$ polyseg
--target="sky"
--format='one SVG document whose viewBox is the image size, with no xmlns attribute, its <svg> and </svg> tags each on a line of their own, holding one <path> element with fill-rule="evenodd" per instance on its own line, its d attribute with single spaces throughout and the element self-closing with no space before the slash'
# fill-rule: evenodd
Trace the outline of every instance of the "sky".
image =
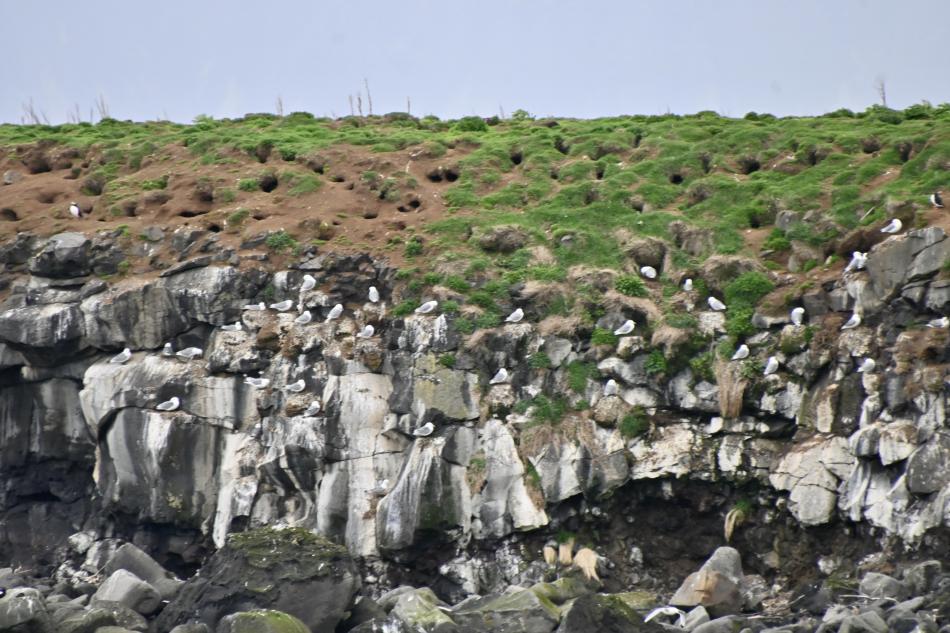
<svg viewBox="0 0 950 633">
<path fill-rule="evenodd" d="M 536 116 L 592 117 L 625 114 L 691 113 L 709 109 L 730 117 L 753 111 L 784 115 L 818 114 L 841 108 L 860 110 L 880 101 L 877 86 L 883 80 L 889 107 L 902 108 L 921 101 L 950 102 L 950 43 L 944 41 L 950 19 L 950 3 L 943 0 L 748 0 L 641 1 L 637 0 L 357 0 L 328 2 L 321 0 L 164 0 L 4 1 L 0 32 L 0 122 L 21 122 L 27 104 L 53 124 L 68 121 L 78 111 L 82 120 L 99 120 L 97 101 L 101 96 L 114 119 L 192 121 L 196 116 L 237 117 L 249 112 L 276 112 L 279 97 L 285 113 L 304 110 L 319 116 L 350 115 L 349 98 L 361 93 L 368 114 L 367 83 L 375 114 L 398 111 L 449 118 L 471 115 L 491 116 L 523 109 Z"/>
</svg>

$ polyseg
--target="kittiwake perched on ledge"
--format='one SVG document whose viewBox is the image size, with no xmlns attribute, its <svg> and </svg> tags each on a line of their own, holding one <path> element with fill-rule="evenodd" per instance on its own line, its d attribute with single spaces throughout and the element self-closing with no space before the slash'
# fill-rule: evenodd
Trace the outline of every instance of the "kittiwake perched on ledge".
<svg viewBox="0 0 950 633">
<path fill-rule="evenodd" d="M 524 311 L 520 308 L 515 309 L 505 320 L 506 323 L 517 323 L 521 321 L 524 316 Z"/>
<path fill-rule="evenodd" d="M 715 311 L 722 311 L 726 310 L 726 305 L 721 301 L 714 296 L 710 296 L 707 301 L 710 308 Z"/>
<path fill-rule="evenodd" d="M 176 396 L 174 396 L 168 400 L 161 403 L 156 406 L 156 410 L 163 411 L 173 411 L 177 410 L 180 404 L 180 399 Z"/>
<path fill-rule="evenodd" d="M 927 327 L 932 328 L 945 328 L 950 327 L 950 317 L 945 316 L 940 318 L 934 319 L 927 323 Z"/>
<path fill-rule="evenodd" d="M 645 265 L 640 268 L 640 272 L 642 276 L 648 279 L 656 279 L 657 275 L 657 272 L 655 268 L 651 266 Z"/>
<path fill-rule="evenodd" d="M 618 383 L 613 379 L 609 379 L 605 385 L 603 389 L 603 396 L 613 396 L 618 394 L 619 388 Z"/>
<path fill-rule="evenodd" d="M 309 274 L 305 274 L 303 277 L 303 281 L 299 291 L 305 292 L 313 289 L 316 285 L 316 280 L 313 276 Z"/>
<path fill-rule="evenodd" d="M 124 348 L 122 352 L 115 356 L 110 360 L 110 363 L 117 364 L 123 364 L 131 358 L 132 354 L 130 348 Z"/>
<path fill-rule="evenodd" d="M 866 266 L 868 254 L 858 251 L 854 251 L 852 254 L 852 258 L 848 265 L 845 267 L 844 272 L 849 272 L 853 270 L 863 270 Z"/>
<path fill-rule="evenodd" d="M 245 377 L 244 383 L 259 389 L 264 388 L 268 386 L 271 380 L 265 378 L 261 378 Z"/>
<path fill-rule="evenodd" d="M 187 361 L 193 360 L 194 358 L 202 356 L 203 352 L 202 348 L 194 347 L 188 347 L 183 349 L 176 353 L 176 357 L 182 360 Z"/>
<path fill-rule="evenodd" d="M 175 354 L 173 346 L 171 342 L 166 342 L 163 348 L 162 355 L 167 357 L 174 356 Z"/>
<path fill-rule="evenodd" d="M 280 312 L 284 312 L 289 310 L 293 307 L 294 303 L 292 300 L 288 299 L 286 300 L 272 304 L 269 307 Z"/>
<path fill-rule="evenodd" d="M 860 315 L 858 312 L 854 312 L 847 322 L 842 325 L 841 330 L 852 329 L 856 328 L 861 324 L 862 320 Z"/>
<path fill-rule="evenodd" d="M 256 304 L 249 304 L 244 306 L 242 310 L 249 311 L 264 311 L 266 308 L 266 304 L 263 302 Z"/>
<path fill-rule="evenodd" d="M 294 393 L 300 393 L 305 389 L 306 385 L 305 381 L 302 379 L 300 379 L 295 382 L 291 384 L 285 386 L 284 390 Z"/>
<path fill-rule="evenodd" d="M 799 326 L 803 324 L 805 313 L 805 309 L 799 306 L 792 309 L 790 313 L 790 318 L 793 325 Z"/>
<path fill-rule="evenodd" d="M 243 329 L 242 324 L 239 320 L 233 324 L 221 326 L 221 330 L 226 331 L 240 331 Z"/>
<path fill-rule="evenodd" d="M 894 218 L 891 222 L 880 230 L 880 232 L 888 234 L 895 234 L 901 231 L 903 224 L 900 219 Z"/>
<path fill-rule="evenodd" d="M 305 310 L 305 311 L 295 318 L 294 323 L 301 325 L 307 324 L 311 322 L 312 318 L 311 312 L 309 310 Z"/>
<path fill-rule="evenodd" d="M 421 427 L 414 430 L 412 434 L 417 437 L 426 437 L 432 434 L 435 428 L 433 423 L 430 421 L 425 424 Z"/>
<path fill-rule="evenodd" d="M 871 373 L 875 369 L 876 365 L 875 361 L 870 358 L 865 358 L 857 370 L 858 373 Z"/>
<path fill-rule="evenodd" d="M 749 347 L 745 344 L 741 344 L 732 356 L 730 360 L 741 360 L 749 357 L 750 353 Z"/>
<path fill-rule="evenodd" d="M 325 321 L 329 321 L 334 320 L 338 318 L 342 315 L 344 309 L 342 304 L 337 303 L 333 306 L 327 315 Z"/>
<path fill-rule="evenodd" d="M 635 328 L 635 322 L 628 319 L 619 327 L 612 333 L 617 336 L 623 336 L 631 333 Z"/>
<path fill-rule="evenodd" d="M 380 296 L 378 289 L 374 286 L 370 286 L 368 293 L 368 298 L 370 302 L 375 303 L 379 302 Z"/>
<path fill-rule="evenodd" d="M 413 311 L 417 314 L 428 314 L 434 311 L 438 306 L 438 301 L 434 300 L 423 303 Z"/>
<path fill-rule="evenodd" d="M 501 384 L 507 382 L 509 376 L 508 372 L 506 368 L 502 367 L 503 368 L 499 368 L 495 375 L 490 379 L 489 384 L 492 385 L 497 384 Z"/>
<path fill-rule="evenodd" d="M 779 363 L 778 359 L 774 356 L 770 356 L 767 361 L 764 370 L 764 375 L 769 375 L 773 374 L 777 372 L 779 368 Z"/>
<path fill-rule="evenodd" d="M 321 408 L 321 403 L 317 400 L 313 400 L 310 404 L 306 410 L 305 410 L 303 415 L 308 417 L 313 416 L 320 412 Z"/>
<path fill-rule="evenodd" d="M 356 334 L 357 338 L 367 339 L 372 337 L 375 333 L 375 329 L 373 325 L 367 324 L 360 332 Z"/>
</svg>

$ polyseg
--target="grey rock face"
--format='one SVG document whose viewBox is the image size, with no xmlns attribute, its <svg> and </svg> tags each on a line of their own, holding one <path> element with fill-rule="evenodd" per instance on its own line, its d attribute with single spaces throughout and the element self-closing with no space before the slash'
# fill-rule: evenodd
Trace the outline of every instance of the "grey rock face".
<svg viewBox="0 0 950 633">
<path fill-rule="evenodd" d="M 29 269 L 32 274 L 44 277 L 61 278 L 81 277 L 90 273 L 92 269 L 91 255 L 92 241 L 81 233 L 71 232 L 64 232 L 50 238 L 40 252 L 36 254 L 30 262 Z"/>
<path fill-rule="evenodd" d="M 908 282 L 934 275 L 950 257 L 950 242 L 943 230 L 937 227 L 931 227 L 924 229 L 910 231 L 904 235 L 891 238 L 872 249 L 868 257 L 867 268 L 874 293 L 878 298 L 886 301 L 893 297 L 896 291 Z"/>
<path fill-rule="evenodd" d="M 312 631 L 333 630 L 351 604 L 360 585 L 359 574 L 346 550 L 305 530 L 280 530 L 266 529 L 233 536 L 226 545 L 215 553 L 199 574 L 188 581 L 174 600 L 164 608 L 156 622 L 157 630 L 168 630 L 177 625 L 196 620 L 214 629 L 225 616 L 252 608 L 282 611 L 299 619 Z"/>
<path fill-rule="evenodd" d="M 161 604 L 162 598 L 156 589 L 132 573 L 123 569 L 120 569 L 112 573 L 100 587 L 93 597 L 93 601 L 104 601 L 117 602 L 135 611 L 146 615 L 155 612 Z"/>
<path fill-rule="evenodd" d="M 717 549 L 702 567 L 686 579 L 670 600 L 670 604 L 682 607 L 702 606 L 712 615 L 717 616 L 738 613 L 744 603 L 741 593 L 742 573 L 741 560 L 737 551 L 730 547 L 722 547 Z"/>
</svg>

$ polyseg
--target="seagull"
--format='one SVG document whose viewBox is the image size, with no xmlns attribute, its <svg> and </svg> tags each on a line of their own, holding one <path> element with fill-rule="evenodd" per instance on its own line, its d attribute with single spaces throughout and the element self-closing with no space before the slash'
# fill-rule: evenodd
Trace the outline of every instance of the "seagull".
<svg viewBox="0 0 950 633">
<path fill-rule="evenodd" d="M 306 273 L 303 277 L 303 282 L 300 288 L 300 292 L 305 292 L 313 289 L 316 285 L 316 279 L 312 276 Z"/>
<path fill-rule="evenodd" d="M 82 213 L 80 208 L 76 202 L 71 202 L 69 206 L 69 213 L 74 217 L 78 219 L 81 218 Z"/>
<path fill-rule="evenodd" d="M 269 307 L 280 312 L 285 312 L 293 307 L 293 300 L 287 300 L 272 304 Z"/>
<path fill-rule="evenodd" d="M 304 416 L 314 416 L 319 412 L 321 408 L 321 403 L 317 400 L 313 400 L 304 412 Z"/>
<path fill-rule="evenodd" d="M 770 356 L 767 361 L 764 370 L 764 375 L 769 375 L 773 374 L 777 372 L 779 368 L 779 363 L 778 359 L 774 356 Z"/>
<path fill-rule="evenodd" d="M 343 312 L 343 308 L 342 304 L 336 304 L 330 311 L 327 315 L 326 320 L 327 321 L 335 320 L 341 316 Z"/>
<path fill-rule="evenodd" d="M 509 376 L 506 368 L 502 367 L 496 373 L 490 380 L 489 383 L 490 385 L 499 384 L 507 382 Z"/>
<path fill-rule="evenodd" d="M 357 338 L 367 339 L 372 337 L 375 333 L 375 329 L 373 325 L 368 324 L 358 333 L 356 335 Z"/>
<path fill-rule="evenodd" d="M 172 398 L 157 405 L 155 410 L 164 411 L 173 411 L 177 410 L 180 404 L 180 400 L 177 396 L 173 396 Z"/>
<path fill-rule="evenodd" d="M 239 320 L 233 324 L 220 326 L 223 331 L 242 331 L 242 324 Z"/>
<path fill-rule="evenodd" d="M 132 354 L 130 348 L 124 348 L 122 352 L 115 356 L 110 360 L 110 363 L 117 364 L 122 364 L 126 362 L 131 358 Z"/>
<path fill-rule="evenodd" d="M 943 208 L 943 201 L 938 191 L 935 191 L 930 197 L 930 201 L 934 208 Z"/>
<path fill-rule="evenodd" d="M 876 364 L 874 360 L 870 358 L 865 358 L 857 370 L 858 373 L 868 373 L 872 372 L 875 368 Z"/>
<path fill-rule="evenodd" d="M 266 309 L 266 304 L 263 302 L 256 304 L 249 304 L 244 306 L 242 310 L 249 311 L 262 311 Z"/>
<path fill-rule="evenodd" d="M 432 312 L 436 309 L 438 305 L 438 301 L 432 300 L 424 303 L 414 310 L 416 314 L 428 314 Z"/>
<path fill-rule="evenodd" d="M 687 292 L 691 292 L 693 289 L 693 280 L 690 278 L 686 278 L 683 284 L 683 290 Z"/>
<path fill-rule="evenodd" d="M 633 320 L 628 319 L 619 327 L 612 333 L 617 336 L 623 336 L 631 333 L 634 329 L 636 324 Z"/>
<path fill-rule="evenodd" d="M 380 298 L 379 292 L 375 286 L 370 286 L 368 293 L 368 298 L 370 302 L 375 303 L 379 302 Z"/>
<path fill-rule="evenodd" d="M 790 313 L 790 317 L 792 324 L 798 326 L 802 325 L 805 314 L 805 309 L 802 307 L 797 307 L 792 309 Z"/>
<path fill-rule="evenodd" d="M 506 323 L 517 323 L 521 321 L 524 316 L 524 311 L 520 308 L 518 308 L 510 314 L 505 320 Z"/>
<path fill-rule="evenodd" d="M 745 344 L 741 344 L 732 356 L 730 360 L 741 360 L 749 357 L 750 353 L 749 347 Z"/>
<path fill-rule="evenodd" d="M 412 434 L 417 437 L 426 437 L 432 434 L 434 430 L 434 424 L 430 421 L 425 424 L 421 427 L 414 430 Z"/>
<path fill-rule="evenodd" d="M 302 325 L 306 324 L 311 322 L 312 318 L 311 311 L 307 310 L 294 319 L 294 323 Z"/>
<path fill-rule="evenodd" d="M 609 379 L 605 385 L 603 389 L 603 396 L 612 396 L 618 394 L 618 386 L 617 382 L 613 379 Z"/>
<path fill-rule="evenodd" d="M 305 381 L 302 379 L 300 379 L 295 382 L 291 384 L 285 386 L 284 389 L 292 393 L 299 393 L 305 389 L 306 385 Z"/>
<path fill-rule="evenodd" d="M 849 272 L 852 270 L 861 270 L 865 268 L 867 261 L 868 254 L 858 251 L 854 251 L 851 260 L 844 270 L 844 272 Z"/>
<path fill-rule="evenodd" d="M 173 346 L 171 342 L 166 342 L 163 348 L 162 355 L 168 357 L 172 356 L 175 354 Z"/>
<path fill-rule="evenodd" d="M 711 309 L 715 311 L 721 311 L 726 310 L 726 305 L 715 297 L 711 296 L 708 299 L 708 304 Z"/>
<path fill-rule="evenodd" d="M 657 278 L 657 272 L 655 268 L 651 266 L 641 266 L 640 271 L 641 275 L 651 280 Z"/>
<path fill-rule="evenodd" d="M 880 232 L 889 234 L 893 234 L 897 233 L 902 229 L 903 225 L 900 219 L 895 218 L 891 220 L 889 224 L 881 229 Z"/>
<path fill-rule="evenodd" d="M 854 312 L 847 322 L 840 328 L 843 330 L 848 329 L 852 329 L 858 327 L 861 323 L 861 316 L 856 312 Z"/>
<path fill-rule="evenodd" d="M 182 360 L 188 361 L 192 360 L 197 357 L 202 356 L 203 352 L 202 348 L 192 347 L 188 347 L 176 353 L 176 357 Z"/>
<path fill-rule="evenodd" d="M 679 628 L 685 628 L 686 620 L 686 613 L 683 611 L 674 607 L 667 606 L 652 610 L 644 619 L 643 622 L 646 623 L 652 620 L 658 616 L 677 617 L 676 626 Z"/>
<path fill-rule="evenodd" d="M 950 317 L 944 316 L 945 317 L 934 319 L 927 323 L 927 327 L 932 328 L 945 328 L 950 327 Z"/>
<path fill-rule="evenodd" d="M 264 388 L 268 386 L 271 380 L 264 378 L 259 378 L 245 377 L 244 383 L 256 388 Z"/>
</svg>

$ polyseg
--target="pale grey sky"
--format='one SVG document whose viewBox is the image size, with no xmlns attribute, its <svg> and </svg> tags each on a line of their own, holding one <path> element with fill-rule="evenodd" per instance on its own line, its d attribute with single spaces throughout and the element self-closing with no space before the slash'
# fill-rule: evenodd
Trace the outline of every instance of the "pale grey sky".
<svg viewBox="0 0 950 633">
<path fill-rule="evenodd" d="M 565 0 L 376 0 L 356 1 L 136 0 L 5 0 L 0 25 L 0 122 L 19 122 L 29 100 L 54 123 L 64 121 L 77 103 L 85 120 L 98 95 L 103 95 L 114 118 L 139 120 L 161 118 L 188 122 L 201 113 L 223 118 L 274 110 L 279 95 L 286 111 L 305 110 L 318 115 L 349 115 L 348 95 L 361 91 L 367 78 L 376 114 L 404 110 L 409 96 L 413 114 L 452 117 L 509 113 L 520 107 L 534 114 L 582 117 L 710 110 L 737 117 L 751 110 L 779 115 L 824 113 L 844 106 L 859 111 L 878 100 L 874 81 L 884 78 L 890 106 L 900 108 L 921 101 L 950 102 L 949 3 L 944 0 L 776 0 L 601 1 Z"/>
</svg>

